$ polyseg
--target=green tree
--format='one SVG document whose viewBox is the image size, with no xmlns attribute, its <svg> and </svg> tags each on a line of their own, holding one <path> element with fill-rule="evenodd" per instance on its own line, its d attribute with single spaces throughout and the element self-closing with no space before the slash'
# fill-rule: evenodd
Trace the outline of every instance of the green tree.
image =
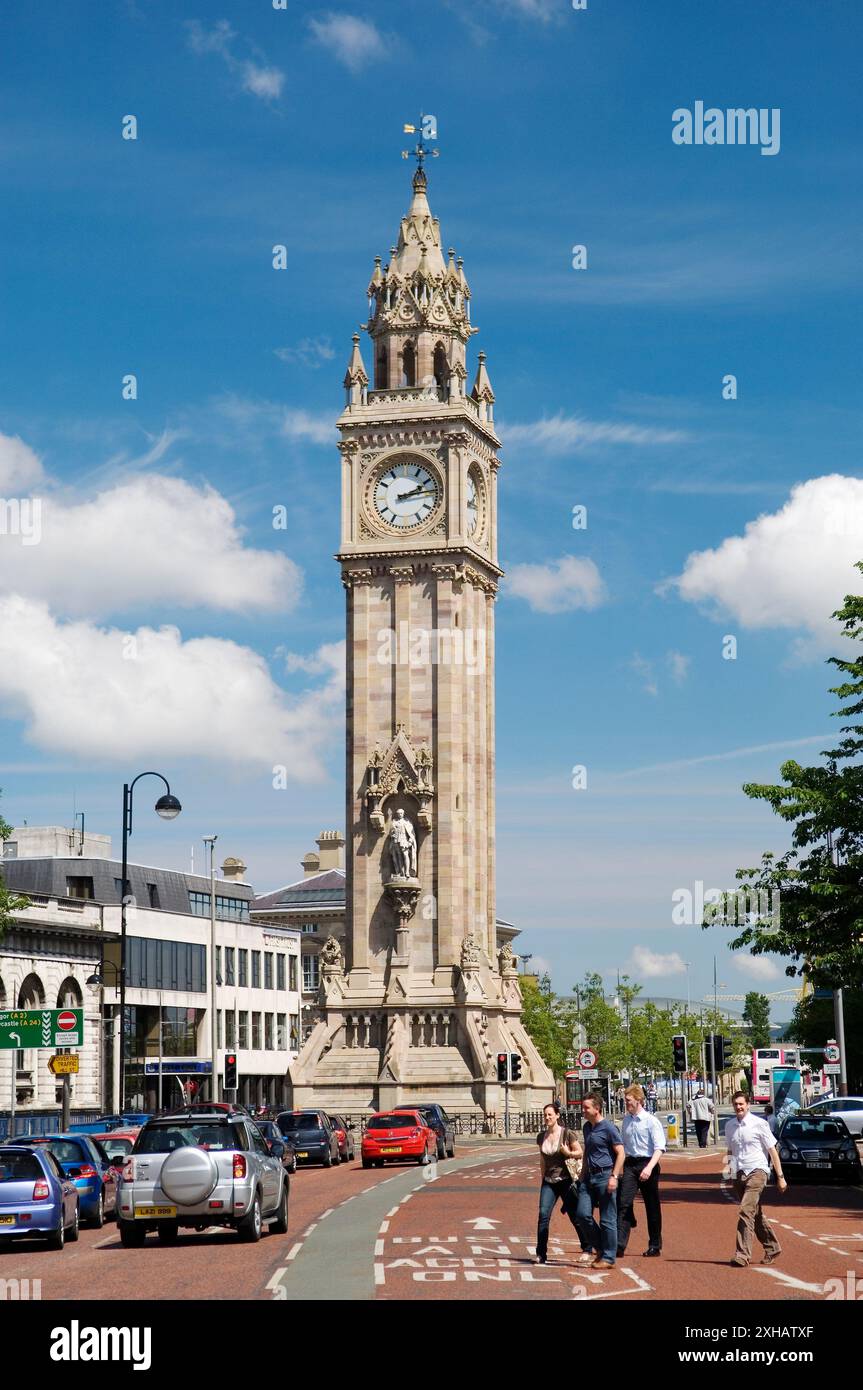
<svg viewBox="0 0 863 1390">
<path fill-rule="evenodd" d="M 765 852 L 759 868 L 738 870 L 737 878 L 771 902 L 768 895 L 779 893 L 779 912 L 752 914 L 732 943 L 732 949 L 749 948 L 754 955 L 769 952 L 787 956 L 794 962 L 785 968 L 791 977 L 804 971 L 814 983 L 832 987 L 863 987 L 863 761 L 863 722 L 843 724 L 837 748 L 822 752 L 825 764 L 805 767 L 792 760 L 781 765 L 782 785 L 745 784 L 743 790 L 748 797 L 766 801 L 781 818 L 793 825 L 792 847 L 779 858 Z M 845 703 L 833 717 L 858 719 L 863 713 L 863 655 L 852 659 L 828 658 L 846 679 L 830 691 Z M 846 638 L 859 643 L 863 638 L 863 596 L 847 595 L 843 607 L 834 613 Z M 855 566 L 863 572 L 863 561 Z"/>
<path fill-rule="evenodd" d="M 28 898 L 13 893 L 2 879 L 2 869 L 0 869 L 0 940 L 2 940 L 15 912 L 27 906 L 29 902 Z M 0 815 L 0 842 L 4 843 L 12 833 L 13 827 Z"/>
<path fill-rule="evenodd" d="M 770 1002 L 767 996 L 755 991 L 747 992 L 744 1003 L 743 1018 L 748 1026 L 748 1040 L 753 1048 L 763 1048 L 769 1046 L 771 1040 L 770 1033 Z"/>
<path fill-rule="evenodd" d="M 674 1013 L 670 1010 L 663 1010 L 651 1002 L 646 1002 L 631 1014 L 629 1034 L 632 1075 L 644 1075 L 650 1073 L 670 1074 L 672 1063 L 672 1038 L 678 1030 Z"/>
<path fill-rule="evenodd" d="M 520 982 L 523 1004 L 522 1020 L 525 1028 L 543 1059 L 557 1078 L 562 1076 L 566 1067 L 566 1059 L 572 1048 L 573 1025 L 567 1010 L 561 1008 L 552 991 L 550 976 L 546 973 L 536 983 L 531 977 L 521 977 Z"/>
<path fill-rule="evenodd" d="M 624 1020 L 618 1010 L 605 999 L 601 975 L 589 972 L 577 989 L 580 1000 L 580 1019 L 588 1045 L 596 1049 L 598 1056 L 598 1065 L 601 1070 L 614 1073 L 630 1069 L 630 1046 Z"/>
<path fill-rule="evenodd" d="M 785 1038 L 805 1048 L 822 1047 L 834 1036 L 834 1019 L 832 998 L 821 999 L 812 994 L 797 1002 L 791 1021 L 785 1033 Z M 863 990 L 845 990 L 843 998 L 846 1048 L 846 1062 L 850 1094 L 859 1094 L 863 1081 Z M 813 1070 L 818 1063 L 813 1056 Z"/>
</svg>

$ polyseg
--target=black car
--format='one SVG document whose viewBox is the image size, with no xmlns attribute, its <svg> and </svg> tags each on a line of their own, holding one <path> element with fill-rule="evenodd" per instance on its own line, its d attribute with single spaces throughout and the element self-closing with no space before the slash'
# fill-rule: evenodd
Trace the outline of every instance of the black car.
<svg viewBox="0 0 863 1390">
<path fill-rule="evenodd" d="M 777 1136 L 778 1147 L 784 1173 L 789 1181 L 801 1181 L 808 1178 L 817 1181 L 835 1181 L 859 1184 L 861 1180 L 861 1162 L 854 1139 L 844 1122 L 837 1116 L 825 1117 L 799 1113 L 783 1121 Z"/>
<path fill-rule="evenodd" d="M 293 1139 L 281 1132 L 274 1120 L 258 1119 L 253 1122 L 271 1148 L 274 1141 L 281 1143 L 284 1149 L 282 1161 L 288 1173 L 295 1174 L 297 1165 L 295 1148 Z"/>
<path fill-rule="evenodd" d="M 455 1125 L 440 1105 L 433 1103 L 394 1107 L 398 1111 L 407 1110 L 418 1111 L 429 1127 L 435 1133 L 437 1141 L 437 1158 L 455 1157 Z"/>
<path fill-rule="evenodd" d="M 338 1138 L 326 1114 L 316 1110 L 299 1110 L 279 1113 L 275 1122 L 285 1140 L 293 1145 L 297 1163 L 319 1163 L 329 1168 L 340 1161 Z"/>
</svg>

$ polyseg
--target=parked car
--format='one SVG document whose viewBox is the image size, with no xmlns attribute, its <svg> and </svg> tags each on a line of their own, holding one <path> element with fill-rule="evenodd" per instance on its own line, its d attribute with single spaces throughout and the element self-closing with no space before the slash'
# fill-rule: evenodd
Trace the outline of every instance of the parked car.
<svg viewBox="0 0 863 1390">
<path fill-rule="evenodd" d="M 90 1135 L 67 1133 L 31 1136 L 15 1141 L 30 1147 L 47 1146 L 66 1175 L 73 1180 L 78 1191 L 81 1220 L 98 1229 L 102 1227 L 108 1216 L 115 1215 L 118 1179 L 116 1170 L 96 1145 Z"/>
<path fill-rule="evenodd" d="M 353 1132 L 353 1125 L 343 1116 L 336 1114 L 328 1114 L 328 1118 L 337 1137 L 339 1149 L 339 1158 L 342 1162 L 355 1160 L 355 1146 Z"/>
<path fill-rule="evenodd" d="M 256 1119 L 254 1122 L 270 1147 L 274 1142 L 282 1144 L 284 1151 L 282 1162 L 289 1174 L 295 1173 L 297 1167 L 296 1154 L 293 1144 L 286 1135 L 283 1135 L 274 1121 L 265 1119 Z"/>
<path fill-rule="evenodd" d="M 73 1180 L 65 1174 L 48 1147 L 5 1144 L 0 1147 L 0 1240 L 44 1236 L 50 1249 L 62 1250 L 66 1240 L 77 1241 L 79 1232 L 79 1194 Z"/>
<path fill-rule="evenodd" d="M 216 1110 L 154 1116 L 141 1130 L 132 1152 L 125 1161 L 119 1195 L 118 1220 L 122 1244 L 129 1249 L 143 1246 L 148 1231 L 155 1229 L 162 1243 L 174 1244 L 181 1226 L 201 1231 L 215 1224 L 235 1229 L 241 1241 L 258 1242 L 265 1222 L 272 1234 L 288 1233 L 290 1178 L 283 1165 L 283 1147 L 276 1141 L 270 1147 L 250 1117 Z"/>
<path fill-rule="evenodd" d="M 819 1116 L 839 1117 L 851 1133 L 859 1137 L 863 1135 L 863 1097 L 857 1096 L 834 1097 L 814 1102 L 807 1107 L 804 1113 Z"/>
<path fill-rule="evenodd" d="M 94 1133 L 89 1136 L 100 1152 L 113 1167 L 121 1170 L 125 1159 L 131 1151 L 140 1131 L 140 1127 L 120 1129 L 104 1133 Z"/>
<path fill-rule="evenodd" d="M 446 1114 L 442 1107 L 436 1103 L 428 1103 L 407 1107 L 396 1107 L 397 1110 L 408 1109 L 418 1111 L 430 1128 L 434 1130 L 436 1136 L 437 1148 L 436 1154 L 438 1159 L 451 1158 L 455 1156 L 455 1123 Z"/>
<path fill-rule="evenodd" d="M 813 1178 L 818 1181 L 834 1180 L 851 1183 L 861 1183 L 861 1162 L 854 1139 L 840 1116 L 814 1116 L 805 1112 L 799 1112 L 783 1121 L 777 1136 L 777 1142 L 784 1173 L 790 1182 Z"/>
<path fill-rule="evenodd" d="M 294 1146 L 298 1163 L 319 1163 L 328 1168 L 339 1161 L 339 1143 L 330 1121 L 324 1112 L 313 1110 L 281 1112 L 276 1118 L 276 1123 L 280 1131 Z"/>
<path fill-rule="evenodd" d="M 421 1164 L 428 1164 L 436 1153 L 437 1137 L 418 1110 L 404 1110 L 375 1113 L 367 1122 L 361 1145 L 362 1167 L 367 1168 L 373 1166 L 382 1167 L 386 1161 L 393 1159 L 405 1160 L 412 1159 Z"/>
</svg>

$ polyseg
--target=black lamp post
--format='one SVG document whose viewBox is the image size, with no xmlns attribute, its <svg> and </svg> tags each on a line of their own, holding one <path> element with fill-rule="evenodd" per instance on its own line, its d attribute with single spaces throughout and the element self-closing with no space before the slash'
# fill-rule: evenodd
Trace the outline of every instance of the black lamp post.
<svg viewBox="0 0 863 1390">
<path fill-rule="evenodd" d="M 166 793 L 157 800 L 154 809 L 163 820 L 174 820 L 181 810 L 181 803 L 171 792 L 167 779 L 160 773 L 149 771 L 137 775 L 130 784 L 123 784 L 123 824 L 121 881 L 122 889 L 121 912 L 121 950 L 119 974 L 120 1008 L 120 1067 L 118 1112 L 122 1114 L 125 1107 L 125 1068 L 126 1018 L 125 1011 L 127 964 L 126 911 L 128 892 L 128 839 L 132 829 L 133 788 L 139 779 L 153 774 L 165 784 Z"/>
</svg>

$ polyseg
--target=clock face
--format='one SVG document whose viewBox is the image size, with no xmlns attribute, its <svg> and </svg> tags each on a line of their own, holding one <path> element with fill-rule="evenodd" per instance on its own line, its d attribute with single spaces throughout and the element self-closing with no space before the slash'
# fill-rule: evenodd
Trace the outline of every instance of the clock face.
<svg viewBox="0 0 863 1390">
<path fill-rule="evenodd" d="M 381 519 L 390 526 L 400 529 L 411 529 L 419 526 L 430 516 L 437 506 L 440 496 L 439 485 L 431 472 L 422 462 L 408 461 L 393 465 L 380 475 L 374 489 L 374 505 Z"/>
</svg>

